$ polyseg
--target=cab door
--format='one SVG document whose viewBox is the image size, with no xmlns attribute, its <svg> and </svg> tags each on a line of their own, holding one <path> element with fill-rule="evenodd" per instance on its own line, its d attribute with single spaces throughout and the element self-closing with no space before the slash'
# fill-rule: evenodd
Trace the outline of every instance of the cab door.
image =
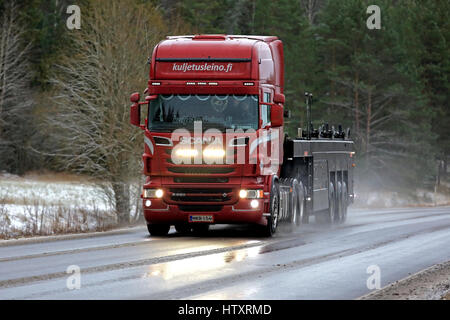
<svg viewBox="0 0 450 320">
<path fill-rule="evenodd" d="M 260 108 L 260 118 L 261 128 L 259 138 L 260 155 L 261 155 L 267 159 L 263 166 L 260 161 L 260 167 L 263 174 L 266 175 L 277 174 L 279 164 L 277 160 L 279 159 L 279 147 L 277 147 L 279 143 L 279 128 L 271 128 L 271 105 L 273 102 L 273 90 L 269 88 L 263 88 L 262 92 Z"/>
</svg>

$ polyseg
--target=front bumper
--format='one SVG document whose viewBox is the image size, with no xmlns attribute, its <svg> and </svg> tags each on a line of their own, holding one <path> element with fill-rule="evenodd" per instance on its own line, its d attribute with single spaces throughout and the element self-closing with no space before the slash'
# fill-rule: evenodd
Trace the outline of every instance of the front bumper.
<svg viewBox="0 0 450 320">
<path fill-rule="evenodd" d="M 172 204 L 168 204 L 162 199 L 143 199 L 144 215 L 147 223 L 165 223 L 169 224 L 188 223 L 190 215 L 204 215 L 213 216 L 213 224 L 233 224 L 252 223 L 266 225 L 268 221 L 263 214 L 268 200 L 262 199 L 257 199 L 259 206 L 255 209 L 251 208 L 250 203 L 251 199 L 239 199 L 235 204 L 221 205 L 217 206 L 212 202 L 209 206 L 204 204 L 189 208 L 189 211 L 184 211 L 182 205 Z M 151 200 L 151 206 L 146 206 L 146 200 Z M 216 206 L 218 210 L 214 210 Z"/>
</svg>

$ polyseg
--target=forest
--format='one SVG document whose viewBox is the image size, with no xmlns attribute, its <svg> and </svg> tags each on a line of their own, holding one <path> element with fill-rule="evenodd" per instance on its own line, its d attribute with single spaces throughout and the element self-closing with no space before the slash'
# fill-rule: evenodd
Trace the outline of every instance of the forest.
<svg viewBox="0 0 450 320">
<path fill-rule="evenodd" d="M 130 210 L 130 186 L 140 181 L 143 140 L 141 132 L 129 124 L 129 95 L 135 91 L 143 92 L 147 83 L 149 67 L 147 60 L 156 44 L 169 35 L 210 33 L 223 34 L 275 35 L 284 42 L 286 107 L 293 115 L 287 122 L 289 134 L 295 135 L 298 127 L 306 127 L 304 92 L 313 92 L 315 99 L 312 112 L 315 129 L 325 123 L 350 129 L 351 135 L 356 144 L 357 182 L 361 188 L 407 190 L 420 187 L 431 188 L 450 157 L 449 57 L 450 29 L 449 20 L 450 2 L 446 0 L 232 0 L 78 0 L 0 0 L 0 172 L 22 175 L 28 172 L 69 172 L 86 176 L 105 182 L 111 189 L 117 213 L 126 220 Z M 67 27 L 67 6 L 77 4 L 81 13 L 81 28 L 72 30 Z M 370 29 L 366 26 L 369 5 L 378 5 L 381 15 L 380 29 Z"/>
</svg>

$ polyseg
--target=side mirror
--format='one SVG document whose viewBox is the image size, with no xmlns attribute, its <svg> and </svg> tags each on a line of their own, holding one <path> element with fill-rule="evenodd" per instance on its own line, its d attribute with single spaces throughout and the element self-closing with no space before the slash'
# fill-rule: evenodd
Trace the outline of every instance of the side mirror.
<svg viewBox="0 0 450 320">
<path fill-rule="evenodd" d="M 137 92 L 132 94 L 131 93 L 130 99 L 131 103 L 132 101 L 133 103 L 130 108 L 130 124 L 140 127 L 140 106 L 139 102 L 140 98 L 140 94 Z"/>
<path fill-rule="evenodd" d="M 283 126 L 283 107 L 279 105 L 275 104 L 271 106 L 271 123 L 272 127 L 278 127 Z"/>
<path fill-rule="evenodd" d="M 285 102 L 285 95 L 283 95 L 285 94 L 275 93 L 273 99 L 274 103 L 280 104 L 284 104 Z"/>
</svg>

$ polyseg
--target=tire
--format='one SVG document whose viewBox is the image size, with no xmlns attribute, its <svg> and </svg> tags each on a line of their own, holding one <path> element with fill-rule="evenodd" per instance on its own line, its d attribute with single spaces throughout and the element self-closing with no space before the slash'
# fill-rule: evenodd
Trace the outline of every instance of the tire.
<svg viewBox="0 0 450 320">
<path fill-rule="evenodd" d="M 309 224 L 310 222 L 309 217 L 310 219 L 310 210 L 308 209 L 307 194 L 306 188 L 303 188 L 304 192 L 304 198 L 303 215 L 302 224 Z"/>
<path fill-rule="evenodd" d="M 292 217 L 291 221 L 293 225 L 298 226 L 297 227 L 305 223 L 306 217 L 305 218 L 306 212 L 306 208 L 305 189 L 302 183 L 303 182 L 297 182 L 295 186 L 297 197 L 296 202 L 297 200 L 297 218 Z"/>
<path fill-rule="evenodd" d="M 267 218 L 267 225 L 263 227 L 263 235 L 267 237 L 271 237 L 276 231 L 278 224 L 279 209 L 280 201 L 279 189 L 278 182 L 274 182 L 274 184 L 271 191 L 270 200 L 270 217 Z"/>
<path fill-rule="evenodd" d="M 302 189 L 303 195 L 303 207 L 302 224 L 309 224 L 310 213 L 308 209 L 307 195 L 307 191 L 306 188 L 302 182 L 300 180 L 300 185 Z"/>
<path fill-rule="evenodd" d="M 342 185 L 342 199 L 341 204 L 342 206 L 340 223 L 344 223 L 345 222 L 347 218 L 348 206 L 348 191 L 346 182 L 343 182 Z"/>
<path fill-rule="evenodd" d="M 334 222 L 336 210 L 336 204 L 335 189 L 333 183 L 329 183 L 329 208 L 324 212 L 319 212 L 315 215 L 316 219 L 316 223 L 317 222 L 321 224 L 331 224 Z"/>
<path fill-rule="evenodd" d="M 298 183 L 296 179 L 291 179 L 290 184 L 291 189 L 292 187 L 292 192 L 290 196 L 289 207 L 289 219 L 292 226 L 298 226 L 299 224 L 298 220 L 300 219 L 299 216 L 300 211 L 299 210 L 299 190 Z"/>
<path fill-rule="evenodd" d="M 177 232 L 177 233 L 182 234 L 187 234 L 191 232 L 191 226 L 187 224 L 177 224 L 176 223 L 175 228 Z"/>
<path fill-rule="evenodd" d="M 339 180 L 339 182 L 337 182 L 337 187 L 335 200 L 336 202 L 335 208 L 334 223 L 338 223 L 341 221 L 342 213 L 342 184 Z"/>
<path fill-rule="evenodd" d="M 209 226 L 211 225 L 203 223 L 198 223 L 200 224 L 196 224 L 192 225 L 192 231 L 195 236 L 203 236 L 207 235 L 207 234 L 209 230 Z"/>
<path fill-rule="evenodd" d="M 164 224 L 147 224 L 147 227 L 149 232 L 151 236 L 163 236 L 167 235 L 170 229 L 170 225 Z"/>
</svg>

